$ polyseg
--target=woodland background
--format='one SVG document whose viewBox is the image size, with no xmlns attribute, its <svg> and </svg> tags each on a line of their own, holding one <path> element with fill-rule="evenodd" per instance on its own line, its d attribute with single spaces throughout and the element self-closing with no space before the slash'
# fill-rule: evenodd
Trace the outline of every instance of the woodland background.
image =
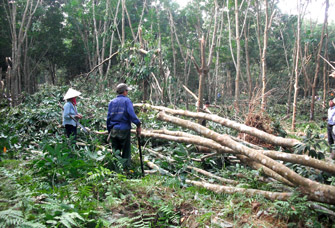
<svg viewBox="0 0 335 228">
<path fill-rule="evenodd" d="M 204 75 L 205 79 L 200 81 L 204 92 L 204 99 L 214 103 L 235 102 L 236 109 L 249 103 L 252 98 L 261 99 L 263 111 L 273 103 L 287 104 L 287 113 L 292 113 L 292 103 L 304 98 L 310 99 L 310 119 L 314 120 L 314 109 L 315 97 L 324 101 L 328 99 L 332 81 L 328 76 L 331 72 L 331 68 L 320 56 L 328 60 L 334 59 L 333 23 L 328 23 L 328 13 L 329 1 L 325 1 L 324 24 L 310 19 L 304 19 L 304 13 L 309 1 L 297 1 L 298 15 L 282 14 L 275 1 L 193 1 L 182 9 L 178 8 L 178 4 L 172 1 L 1 1 L 1 29 L 0 56 L 7 96 L 11 95 L 14 104 L 20 103 L 24 93 L 31 94 L 38 90 L 38 85 L 45 83 L 60 85 L 79 79 L 101 82 L 101 88 L 110 87 L 121 81 L 138 86 L 142 91 L 142 100 L 151 100 L 155 103 L 173 104 L 189 102 L 189 97 L 182 85 L 187 86 L 193 92 L 198 93 L 200 76 Z M 6 77 L 5 57 L 11 57 L 11 68 Z"/>
<path fill-rule="evenodd" d="M 335 216 L 334 165 L 330 158 L 325 133 L 328 100 L 335 97 L 332 62 L 335 58 L 334 23 L 328 21 L 329 0 L 318 1 L 325 5 L 323 22 L 305 18 L 305 11 L 310 1 L 297 0 L 297 15 L 284 14 L 278 7 L 278 1 L 266 0 L 225 0 L 193 0 L 182 9 L 173 1 L 131 0 L 90 1 L 74 0 L 0 0 L 0 60 L 1 66 L 0 165 L 0 180 L 4 182 L 0 189 L 0 226 L 9 227 L 246 227 L 334 227 Z M 224 136 L 229 135 L 242 145 L 262 151 L 275 160 L 280 160 L 280 154 L 287 153 L 298 160 L 312 160 L 321 166 L 305 166 L 286 159 L 279 161 L 299 175 L 299 181 L 289 177 L 281 183 L 267 177 L 269 173 L 258 166 L 245 166 L 241 151 L 233 151 L 208 141 L 198 124 L 192 130 L 203 136 L 188 135 L 191 131 L 184 130 L 198 121 L 192 120 L 183 125 L 179 119 L 170 124 L 174 118 L 161 113 L 156 116 L 158 110 L 194 118 L 201 113 L 204 101 L 210 101 L 210 112 L 238 123 L 254 127 L 280 138 L 284 142 L 291 142 L 290 146 L 254 140 L 252 128 L 248 141 L 258 145 L 249 144 L 236 138 L 246 139 L 245 125 L 238 129 L 207 119 L 207 128 Z M 108 102 L 115 96 L 114 87 L 124 81 L 133 88 L 129 96 L 134 103 L 145 103 L 158 106 L 134 105 L 141 108 L 138 114 L 143 123 L 143 147 L 146 165 L 158 173 L 141 178 L 138 151 L 134 137 L 132 144 L 134 165 L 132 175 L 123 173 L 122 160 L 117 152 L 110 153 L 105 125 Z M 61 127 L 61 111 L 58 105 L 69 86 L 81 91 L 84 98 L 79 101 L 78 108 L 85 116 L 80 122 L 92 132 L 87 136 L 81 132 L 75 148 L 68 144 Z M 231 193 L 206 190 L 204 186 L 195 184 L 198 179 L 210 183 L 227 182 L 235 186 Z M 314 193 L 318 188 L 332 193 L 323 198 Z M 199 146 L 201 142 L 212 150 L 224 153 L 210 153 Z M 195 111 L 199 114 L 182 114 L 181 110 Z M 298 141 L 302 143 L 294 148 L 291 144 Z M 263 193 L 250 194 L 255 188 Z M 198 174 L 198 168 L 209 172 Z M 277 168 L 283 177 L 284 169 Z"/>
</svg>

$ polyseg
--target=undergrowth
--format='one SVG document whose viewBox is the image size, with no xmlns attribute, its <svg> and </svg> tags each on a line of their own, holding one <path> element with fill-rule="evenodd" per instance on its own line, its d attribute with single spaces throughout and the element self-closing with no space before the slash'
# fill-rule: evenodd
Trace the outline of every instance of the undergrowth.
<svg viewBox="0 0 335 228">
<path fill-rule="evenodd" d="M 196 146 L 154 139 L 144 139 L 142 147 L 151 148 L 176 162 L 171 162 L 151 155 L 144 149 L 144 156 L 162 168 L 166 172 L 147 175 L 142 177 L 136 140 L 132 138 L 133 164 L 129 172 L 125 173 L 123 169 L 124 162 L 119 151 L 110 152 L 108 143 L 105 135 L 79 133 L 78 140 L 82 145 L 73 145 L 64 135 L 64 130 L 61 126 L 61 111 L 58 104 L 67 87 L 45 87 L 32 96 L 27 96 L 25 102 L 17 107 L 0 109 L 0 181 L 0 227 L 175 227 L 219 227 L 225 225 L 235 227 L 285 227 L 290 226 L 319 227 L 332 223 L 333 219 L 325 216 L 322 212 L 311 209 L 309 201 L 296 194 L 289 200 L 272 202 L 260 196 L 249 197 L 242 194 L 217 194 L 205 189 L 188 185 L 184 180 L 201 178 L 198 174 L 187 169 L 189 165 L 209 171 L 220 176 L 238 181 L 237 187 L 264 190 L 282 191 L 285 187 L 278 183 L 268 181 L 261 170 L 252 170 L 238 163 L 233 163 L 224 155 L 198 162 L 200 155 L 196 153 Z M 85 116 L 81 123 L 96 131 L 105 131 L 105 117 L 109 100 L 114 96 L 110 89 L 90 96 L 86 96 L 78 102 L 78 110 Z M 155 120 L 155 112 L 150 110 L 137 113 L 143 122 L 143 128 L 181 130 L 181 128 Z M 322 139 L 315 137 L 313 132 L 306 135 L 306 147 L 297 149 L 296 153 L 308 153 L 312 156 L 322 158 L 317 153 L 324 147 Z M 297 166 L 294 169 L 301 174 L 313 178 L 323 178 L 323 181 L 334 185 L 334 178 Z M 218 132 L 237 135 L 237 132 L 209 122 L 208 127 Z M 207 178 L 208 183 L 218 183 L 215 179 Z M 276 129 L 283 134 L 281 126 L 276 123 Z M 333 206 L 323 205 L 333 211 Z"/>
</svg>

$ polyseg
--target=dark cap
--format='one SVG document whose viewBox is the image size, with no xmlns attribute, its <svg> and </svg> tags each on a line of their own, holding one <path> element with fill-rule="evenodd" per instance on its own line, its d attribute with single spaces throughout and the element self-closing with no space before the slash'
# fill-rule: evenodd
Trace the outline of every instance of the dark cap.
<svg viewBox="0 0 335 228">
<path fill-rule="evenodd" d="M 116 88 L 116 92 L 119 94 L 121 94 L 125 91 L 129 91 L 130 89 L 125 83 L 122 83 L 118 84 Z"/>
</svg>

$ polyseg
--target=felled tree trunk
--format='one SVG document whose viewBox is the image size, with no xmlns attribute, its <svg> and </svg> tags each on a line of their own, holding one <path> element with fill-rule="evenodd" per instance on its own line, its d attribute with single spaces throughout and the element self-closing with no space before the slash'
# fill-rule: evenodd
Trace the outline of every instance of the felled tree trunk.
<svg viewBox="0 0 335 228">
<path fill-rule="evenodd" d="M 153 130 L 152 133 L 156 133 L 161 134 L 177 136 L 182 138 L 167 138 L 163 135 L 159 135 L 151 134 L 147 131 L 144 131 L 143 134 L 150 137 L 159 137 L 165 139 L 182 142 L 190 143 L 210 148 L 217 151 L 219 153 L 228 153 L 237 155 L 242 154 L 237 151 L 233 151 L 231 148 L 225 147 L 218 143 L 212 140 L 202 137 L 190 134 L 183 132 L 179 132 L 164 130 Z M 306 155 L 300 155 L 281 152 L 280 151 L 262 150 L 257 149 L 257 151 L 275 160 L 279 160 L 292 163 L 299 164 L 310 167 L 320 170 L 328 172 L 335 175 L 335 165 L 321 160 L 315 159 Z"/>
<path fill-rule="evenodd" d="M 164 139 L 168 140 L 194 144 L 198 145 L 202 145 L 209 146 L 211 143 L 210 147 L 216 150 L 218 150 L 222 153 L 229 153 L 236 154 L 240 160 L 241 160 L 252 168 L 258 170 L 258 169 L 262 169 L 264 173 L 264 174 L 288 185 L 293 186 L 293 184 L 274 171 L 258 163 L 251 160 L 245 156 L 243 156 L 234 151 L 229 148 L 222 146 L 219 144 L 209 139 L 193 135 L 192 137 L 185 137 L 186 133 L 179 132 L 176 134 L 184 135 L 183 137 L 179 137 L 168 135 L 154 133 L 142 130 L 141 134 L 146 137 L 152 137 Z"/>
<path fill-rule="evenodd" d="M 300 188 L 301 192 L 307 194 L 312 199 L 317 201 L 326 203 L 335 204 L 335 186 L 324 185 L 314 181 L 310 180 L 299 175 L 284 165 L 279 163 L 272 159 L 260 153 L 256 150 L 247 147 L 241 144 L 234 141 L 227 135 L 217 133 L 207 128 L 195 123 L 168 115 L 163 112 L 160 112 L 157 117 L 161 120 L 170 122 L 187 128 L 195 131 L 207 137 L 212 139 L 220 144 L 228 147 L 235 151 L 237 151 L 255 161 L 258 162 L 272 170 L 276 172 L 292 183 L 296 186 Z"/>
<path fill-rule="evenodd" d="M 133 106 L 143 106 L 149 108 L 151 108 L 169 113 L 175 115 L 181 115 L 196 118 L 204 119 L 215 122 L 219 123 L 224 126 L 237 130 L 240 132 L 248 134 L 256 137 L 266 142 L 274 145 L 292 148 L 296 145 L 302 143 L 296 139 L 284 138 L 275 136 L 255 128 L 242 124 L 236 122 L 216 115 L 203 113 L 199 112 L 193 112 L 185 110 L 176 110 L 160 106 L 153 106 L 146 104 L 136 104 Z"/>
<path fill-rule="evenodd" d="M 224 193 L 228 194 L 241 193 L 246 195 L 249 196 L 261 195 L 268 199 L 273 200 L 288 200 L 292 195 L 293 194 L 288 192 L 286 193 L 272 192 L 260 190 L 253 189 L 249 189 L 233 187 L 219 185 L 196 181 L 190 180 L 186 180 L 186 183 L 201 187 L 208 189 L 217 193 Z"/>
</svg>

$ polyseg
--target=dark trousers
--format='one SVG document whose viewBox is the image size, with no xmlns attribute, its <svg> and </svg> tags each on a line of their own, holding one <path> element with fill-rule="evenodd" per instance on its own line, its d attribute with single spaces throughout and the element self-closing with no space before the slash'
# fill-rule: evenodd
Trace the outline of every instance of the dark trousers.
<svg viewBox="0 0 335 228">
<path fill-rule="evenodd" d="M 72 125 L 67 125 L 69 124 L 65 125 L 65 129 L 67 137 L 70 138 L 72 136 L 74 139 L 75 141 L 77 138 L 77 127 L 76 127 Z"/>
<path fill-rule="evenodd" d="M 125 162 L 125 167 L 130 167 L 131 163 L 131 152 L 130 137 L 131 133 L 129 128 L 129 130 L 124 130 L 112 129 L 111 136 L 112 147 L 114 151 L 118 150 L 122 152 L 122 158 L 127 159 L 126 164 Z"/>
<path fill-rule="evenodd" d="M 334 144 L 334 140 L 335 136 L 333 132 L 332 133 L 332 129 L 334 125 L 329 125 L 328 123 L 327 128 L 328 143 L 331 147 L 332 144 Z"/>
</svg>

